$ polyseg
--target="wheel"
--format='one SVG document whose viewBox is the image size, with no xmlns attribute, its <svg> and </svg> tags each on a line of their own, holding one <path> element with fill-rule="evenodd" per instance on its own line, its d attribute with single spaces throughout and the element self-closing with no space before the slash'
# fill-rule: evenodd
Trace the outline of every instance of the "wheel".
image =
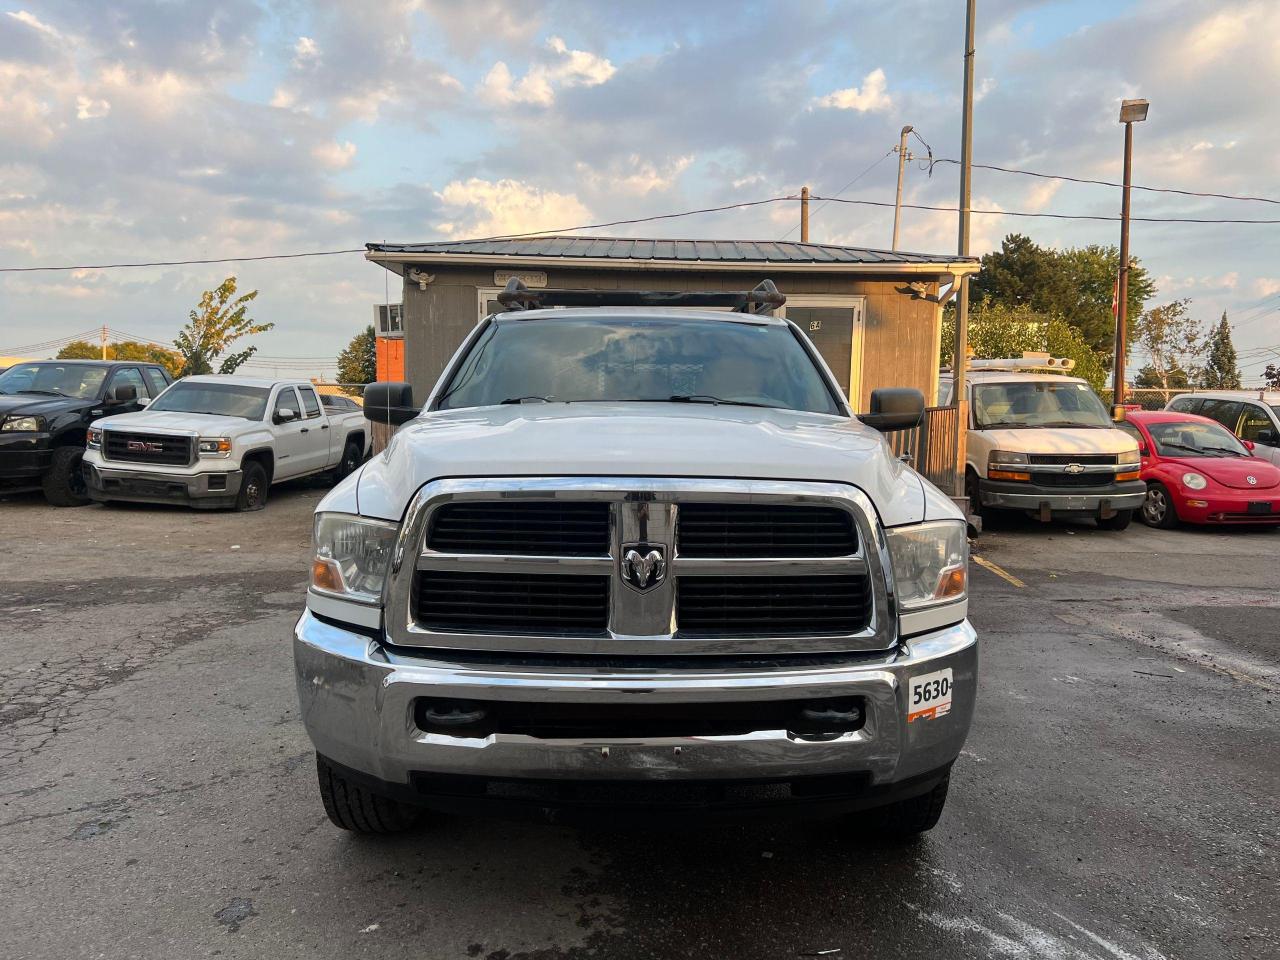
<svg viewBox="0 0 1280 960">
<path fill-rule="evenodd" d="M 56 507 L 71 507 L 82 506 L 90 502 L 87 493 L 87 488 L 82 469 L 83 449 L 69 446 L 55 449 L 51 466 L 42 479 L 42 486 L 44 497 L 49 504 Z"/>
<path fill-rule="evenodd" d="M 944 809 L 949 787 L 949 774 L 927 793 L 891 804 L 873 811 L 867 826 L 878 836 L 901 842 L 914 839 L 933 828 L 938 822 Z"/>
<path fill-rule="evenodd" d="M 418 826 L 423 818 L 423 812 L 394 800 L 371 792 L 366 788 L 353 783 L 339 774 L 317 753 L 317 773 L 320 792 L 325 811 L 332 823 L 339 828 L 361 834 L 387 834 L 404 832 Z"/>
<path fill-rule="evenodd" d="M 998 529 L 1004 521 L 1009 520 L 1009 512 L 996 508 L 983 506 L 980 497 L 980 480 L 975 470 L 966 469 L 965 490 L 969 503 L 968 511 L 970 515 L 977 517 L 981 522 L 983 531 Z"/>
<path fill-rule="evenodd" d="M 261 510 L 266 505 L 269 492 L 269 481 L 266 470 L 259 461 L 249 461 L 243 465 L 241 484 L 235 503 L 235 510 L 242 512 Z"/>
<path fill-rule="evenodd" d="M 332 477 L 335 484 L 348 476 L 357 469 L 361 462 L 363 451 L 360 445 L 355 440 L 349 440 L 346 444 L 339 464 L 332 472 Z"/>
<path fill-rule="evenodd" d="M 1100 529 L 1112 531 L 1121 531 L 1127 528 L 1131 523 L 1133 511 L 1129 509 L 1117 511 L 1112 517 L 1106 518 L 1099 517 L 1096 521 L 1097 525 Z"/>
<path fill-rule="evenodd" d="M 1151 526 L 1163 529 L 1172 529 L 1178 525 L 1178 518 L 1168 490 L 1163 484 L 1156 482 L 1148 484 L 1147 497 L 1141 509 L 1143 521 Z"/>
</svg>

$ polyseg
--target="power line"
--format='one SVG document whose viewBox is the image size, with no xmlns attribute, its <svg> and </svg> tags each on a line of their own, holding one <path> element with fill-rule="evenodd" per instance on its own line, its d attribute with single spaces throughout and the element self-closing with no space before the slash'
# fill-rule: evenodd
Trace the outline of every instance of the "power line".
<svg viewBox="0 0 1280 960">
<path fill-rule="evenodd" d="M 970 213 L 976 215 L 1008 216 L 1012 217 L 1096 221 L 1119 221 L 1122 217 L 1114 215 L 1092 215 L 1000 210 L 970 209 Z M 1228 224 L 1280 224 L 1280 219 L 1190 218 L 1168 217 L 1131 217 L 1132 222 L 1163 223 Z M 812 197 L 811 199 L 825 199 L 831 202 L 889 208 L 893 208 L 896 204 L 888 202 L 839 198 Z M 959 207 L 913 204 L 903 204 L 903 209 L 912 209 L 945 212 L 959 212 Z"/>
<path fill-rule="evenodd" d="M 1183 189 L 1146 186 L 1133 184 L 1130 189 L 1148 192 L 1174 194 L 1193 197 L 1280 204 L 1280 199 L 1263 197 L 1187 190 Z M 1123 184 L 1116 182 L 1033 171 L 987 164 L 972 163 L 973 167 L 1005 173 L 1084 184 L 1122 188 Z M 954 164 L 958 165 L 960 161 L 948 158 L 937 158 L 932 163 L 939 164 Z"/>
<path fill-rule="evenodd" d="M 268 255 L 163 261 L 129 262 L 85 265 L 71 265 L 16 267 L 0 267 L 0 273 L 13 273 L 113 269 L 229 263 L 248 262 L 342 255 L 366 252 L 362 247 L 349 249 Z"/>
<path fill-rule="evenodd" d="M 890 148 L 886 153 L 878 158 L 839 189 L 833 196 L 838 197 L 869 172 L 894 153 L 894 149 Z M 798 223 L 777 239 L 782 242 L 800 227 Z M 814 216 L 832 201 L 828 200 L 821 204 L 813 212 Z"/>
</svg>

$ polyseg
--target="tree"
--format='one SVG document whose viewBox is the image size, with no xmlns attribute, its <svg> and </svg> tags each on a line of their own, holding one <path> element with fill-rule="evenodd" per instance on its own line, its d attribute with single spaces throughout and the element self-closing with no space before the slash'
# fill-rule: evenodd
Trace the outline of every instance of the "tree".
<svg viewBox="0 0 1280 960">
<path fill-rule="evenodd" d="M 268 331 L 274 327 L 274 323 L 257 323 L 247 315 L 247 305 L 259 295 L 256 289 L 236 298 L 237 280 L 231 275 L 213 290 L 204 292 L 196 309 L 189 312 L 189 320 L 174 342 L 183 362 L 181 376 L 213 373 L 213 364 L 235 343 L 245 337 Z M 256 352 L 256 346 L 250 346 L 224 357 L 218 369 L 219 374 L 231 374 Z"/>
<path fill-rule="evenodd" d="M 1219 322 L 1213 329 L 1204 343 L 1204 352 L 1208 355 L 1200 379 L 1200 387 L 1210 389 L 1241 389 L 1240 373 L 1237 367 L 1237 355 L 1232 341 L 1230 327 L 1225 310 Z"/>
<path fill-rule="evenodd" d="M 1047 352 L 1056 357 L 1066 357 L 1076 361 L 1072 374 L 1087 380 L 1097 391 L 1105 388 L 1106 368 L 1101 357 L 1086 343 L 1080 331 L 1060 317 L 1036 311 L 1026 304 L 1011 305 L 984 300 L 971 308 L 969 316 L 969 346 L 975 358 L 997 358 L 1018 357 L 1024 352 Z M 951 345 L 954 341 L 954 309 L 949 308 L 944 316 L 942 338 L 942 361 L 945 365 L 951 361 Z"/>
<path fill-rule="evenodd" d="M 338 383 L 343 384 L 344 392 L 357 397 L 362 391 L 359 387 L 350 385 L 362 385 L 375 381 L 377 376 L 376 337 L 374 327 L 370 324 L 365 330 L 355 336 L 337 358 Z"/>
<path fill-rule="evenodd" d="M 1058 316 L 1081 331 L 1090 348 L 1099 354 L 1109 370 L 1111 363 L 1108 355 L 1114 352 L 1115 319 L 1112 307 L 1119 267 L 1119 253 L 1117 247 L 1096 245 L 1063 250 L 1041 247 L 1024 235 L 1010 234 L 1003 240 L 1001 249 L 982 256 L 982 271 L 970 281 L 971 305 L 989 298 L 993 304 L 1015 305 L 1024 304 L 1041 313 Z M 1131 258 L 1128 285 L 1128 316 L 1137 317 L 1156 289 L 1150 275 L 1136 259 Z"/>
<path fill-rule="evenodd" d="M 1272 390 L 1280 390 L 1280 366 L 1273 364 L 1268 364 L 1265 369 L 1264 374 L 1264 379 L 1267 387 Z"/>
<path fill-rule="evenodd" d="M 177 377 L 183 365 L 183 359 L 176 352 L 157 345 L 132 341 L 123 341 L 106 344 L 106 360 L 129 360 L 162 364 L 172 376 Z M 55 357 L 59 359 L 102 359 L 102 345 L 83 341 L 73 341 L 62 348 Z"/>
<path fill-rule="evenodd" d="M 1197 355 L 1202 342 L 1202 331 L 1200 323 L 1189 315 L 1190 300 L 1182 299 L 1152 308 L 1139 316 L 1135 322 L 1130 345 L 1140 347 L 1150 358 L 1149 367 L 1142 368 L 1134 385 L 1167 389 L 1188 387 L 1191 375 L 1199 372 L 1193 361 Z"/>
</svg>

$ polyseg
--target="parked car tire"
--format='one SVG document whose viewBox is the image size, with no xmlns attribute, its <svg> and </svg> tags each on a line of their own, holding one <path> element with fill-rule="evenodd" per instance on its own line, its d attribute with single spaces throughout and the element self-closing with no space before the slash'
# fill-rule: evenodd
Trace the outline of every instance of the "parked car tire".
<svg viewBox="0 0 1280 960">
<path fill-rule="evenodd" d="M 1174 529 L 1179 522 L 1171 496 L 1167 488 L 1159 482 L 1152 482 L 1148 484 L 1147 498 L 1141 509 L 1142 519 L 1147 525 L 1163 529 Z"/>
<path fill-rule="evenodd" d="M 888 805 L 865 814 L 855 815 L 855 822 L 861 822 L 872 836 L 898 842 L 909 842 L 936 826 L 944 809 L 949 787 L 949 774 L 927 793 Z"/>
<path fill-rule="evenodd" d="M 363 456 L 363 450 L 360 444 L 353 440 L 347 440 L 339 465 L 332 470 L 332 479 L 335 484 L 351 474 L 359 467 Z"/>
<path fill-rule="evenodd" d="M 235 509 L 241 512 L 257 511 L 264 508 L 268 500 L 270 485 L 265 468 L 258 461 L 250 461 L 243 466 L 241 484 L 236 500 Z"/>
<path fill-rule="evenodd" d="M 1130 525 L 1132 518 L 1133 510 L 1129 509 L 1117 511 L 1114 515 L 1108 518 L 1103 518 L 1099 517 L 1096 522 L 1100 529 L 1111 531 L 1121 531 L 1126 529 Z"/>
<path fill-rule="evenodd" d="M 42 479 L 42 488 L 45 499 L 51 505 L 57 507 L 71 507 L 82 506 L 90 502 L 87 493 L 87 488 L 82 469 L 83 449 L 71 446 L 65 446 L 55 449 L 50 467 Z"/>
<path fill-rule="evenodd" d="M 375 793 L 343 777 L 317 753 L 317 773 L 320 792 L 325 811 L 332 823 L 339 828 L 361 834 L 388 834 L 405 832 L 418 826 L 424 818 L 423 811 Z"/>
</svg>

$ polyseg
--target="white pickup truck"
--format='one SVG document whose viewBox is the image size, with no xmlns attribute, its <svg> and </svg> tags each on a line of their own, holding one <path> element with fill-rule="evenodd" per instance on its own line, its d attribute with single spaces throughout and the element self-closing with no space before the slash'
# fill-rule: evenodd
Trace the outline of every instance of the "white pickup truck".
<svg viewBox="0 0 1280 960">
<path fill-rule="evenodd" d="M 371 433 L 360 411 L 326 411 L 310 382 L 219 375 L 186 377 L 169 387 L 143 411 L 98 419 L 90 426 L 83 466 L 88 496 L 97 501 L 178 502 L 201 508 L 233 507 L 243 511 L 262 509 L 272 483 L 328 472 L 337 481 L 354 471 L 368 456 Z"/>
<path fill-rule="evenodd" d="M 317 751 L 320 794 L 332 823 L 354 832 L 383 833 L 412 827 L 425 811 L 578 813 L 628 819 L 646 812 L 799 808 L 817 814 L 853 814 L 854 823 L 887 835 L 912 837 L 937 823 L 976 699 L 977 641 L 967 619 L 967 545 L 964 519 L 951 500 L 895 457 L 880 432 L 918 425 L 925 403 L 917 389 L 877 390 L 869 414 L 855 415 L 815 347 L 793 323 L 758 311 L 783 299 L 771 284 L 741 294 L 523 290 L 517 284 L 502 295 L 513 309 L 478 324 L 420 410 L 407 384 L 372 384 L 365 392 L 366 417 L 403 425 L 387 448 L 318 504 L 308 606 L 295 628 L 294 652 L 302 718 Z M 687 307 L 733 306 L 734 313 Z"/>
</svg>

